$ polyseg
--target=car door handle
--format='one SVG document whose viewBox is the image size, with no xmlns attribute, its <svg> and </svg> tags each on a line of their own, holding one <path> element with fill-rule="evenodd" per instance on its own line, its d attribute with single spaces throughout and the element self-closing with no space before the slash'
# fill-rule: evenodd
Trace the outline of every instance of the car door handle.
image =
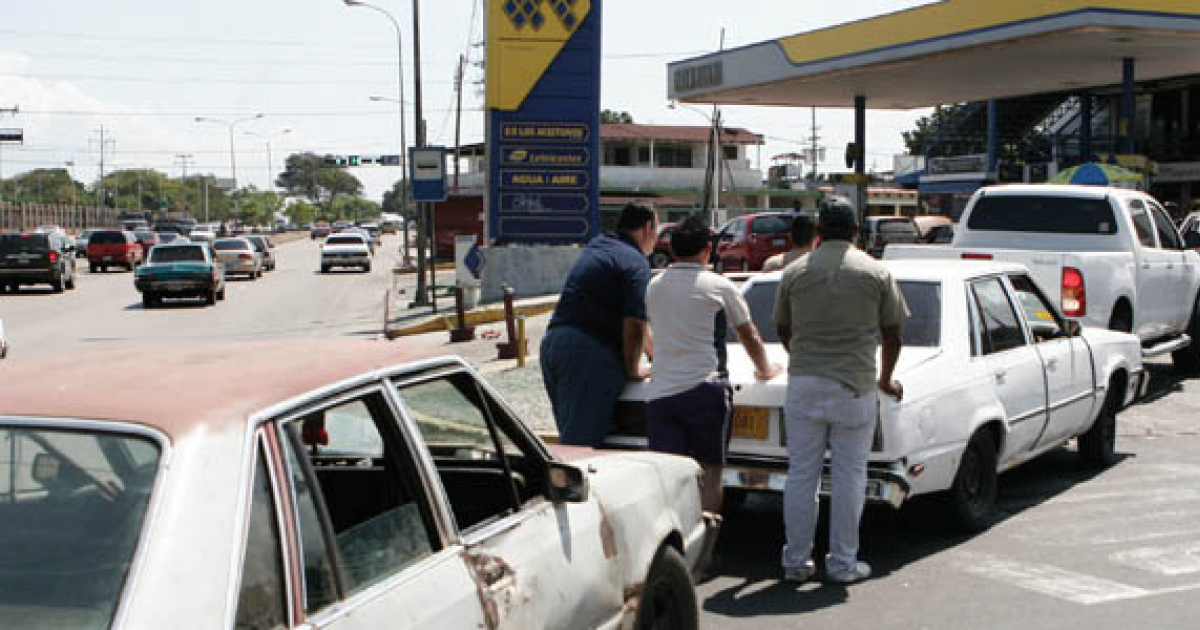
<svg viewBox="0 0 1200 630">
<path fill-rule="evenodd" d="M 994 373 L 995 382 L 1001 385 L 1005 384 L 1007 371 L 1001 370 Z"/>
<path fill-rule="evenodd" d="M 1058 364 L 1058 360 L 1053 358 L 1046 361 L 1046 366 L 1047 370 L 1052 370 L 1056 369 Z"/>
</svg>

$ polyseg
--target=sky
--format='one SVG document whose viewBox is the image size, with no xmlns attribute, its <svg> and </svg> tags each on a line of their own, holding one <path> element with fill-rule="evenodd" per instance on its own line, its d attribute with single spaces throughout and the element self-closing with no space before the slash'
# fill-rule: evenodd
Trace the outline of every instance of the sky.
<svg viewBox="0 0 1200 630">
<path fill-rule="evenodd" d="M 396 102 L 372 102 L 371 96 L 397 98 L 397 46 L 396 30 L 383 14 L 336 0 L 60 0 L 53 2 L 5 2 L 0 11 L 0 109 L 19 106 L 19 115 L 0 114 L 0 127 L 25 129 L 25 145 L 2 147 L 2 177 L 37 168 L 71 168 L 74 178 L 91 183 L 98 174 L 102 145 L 106 170 L 150 167 L 177 177 L 185 171 L 231 177 L 229 125 L 194 121 L 197 116 L 230 122 L 264 114 L 233 126 L 238 184 L 269 187 L 269 162 L 278 173 L 289 153 L 395 154 L 399 145 L 399 118 Z M 603 5 L 602 108 L 630 112 L 638 124 L 707 125 L 704 115 L 690 108 L 668 108 L 666 63 L 717 50 L 723 28 L 728 49 L 924 4 L 906 0 L 847 0 L 838 3 L 747 0 L 735 4 L 722 0 L 607 0 Z M 426 0 L 420 4 L 422 98 L 430 144 L 454 145 L 454 77 L 460 54 L 469 59 L 463 96 L 462 143 L 483 141 L 482 79 L 484 0 Z M 742 127 L 766 137 L 762 167 L 768 166 L 772 155 L 799 150 L 812 133 L 810 109 L 734 106 L 722 108 L 726 127 Z M 900 111 L 869 111 L 867 167 L 890 171 L 893 155 L 904 151 L 900 133 L 928 110 Z M 816 124 L 829 158 L 821 170 L 844 171 L 843 148 L 853 137 L 852 109 L 818 109 Z M 412 0 L 374 0 L 401 24 L 409 143 L 414 142 Z M 368 198 L 379 200 L 400 174 L 395 167 L 354 168 Z"/>
</svg>

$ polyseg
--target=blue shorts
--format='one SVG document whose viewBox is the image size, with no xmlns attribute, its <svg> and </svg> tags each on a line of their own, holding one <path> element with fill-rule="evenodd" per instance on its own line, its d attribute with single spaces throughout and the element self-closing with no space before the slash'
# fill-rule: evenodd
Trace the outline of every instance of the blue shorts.
<svg viewBox="0 0 1200 630">
<path fill-rule="evenodd" d="M 647 418 L 647 434 L 650 450 L 692 457 L 703 464 L 723 465 L 729 439 L 730 417 L 732 406 L 732 388 L 723 380 L 703 383 L 685 392 L 649 401 Z"/>
</svg>

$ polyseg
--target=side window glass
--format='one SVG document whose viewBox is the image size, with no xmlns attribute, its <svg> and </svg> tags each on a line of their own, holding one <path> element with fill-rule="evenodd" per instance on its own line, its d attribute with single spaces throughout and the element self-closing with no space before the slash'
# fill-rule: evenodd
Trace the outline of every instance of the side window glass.
<svg viewBox="0 0 1200 630">
<path fill-rule="evenodd" d="M 303 588 L 306 612 L 315 612 L 337 601 L 338 595 L 333 556 L 326 542 L 326 537 L 332 538 L 331 532 L 325 531 L 322 515 L 325 511 L 320 495 L 312 490 L 317 484 L 313 470 L 302 463 L 298 454 L 304 451 L 299 435 L 294 431 L 297 423 L 291 423 L 283 441 L 290 482 L 293 490 L 297 525 L 300 542 L 303 567 Z"/>
<path fill-rule="evenodd" d="M 1154 236 L 1154 230 L 1145 207 L 1141 201 L 1137 200 L 1130 201 L 1130 215 L 1137 234 L 1138 240 L 1143 247 L 1153 248 L 1157 247 Z"/>
<path fill-rule="evenodd" d="M 1036 341 L 1040 342 L 1059 337 L 1063 334 L 1063 323 L 1054 309 L 1029 276 L 1022 274 L 1010 276 L 1010 280 L 1015 290 L 1015 294 L 1024 312 L 1031 331 Z"/>
<path fill-rule="evenodd" d="M 1173 223 L 1167 215 L 1164 210 L 1156 205 L 1152 205 L 1151 210 L 1153 214 L 1161 249 L 1178 250 L 1183 249 L 1179 236 L 1174 227 Z"/>
<path fill-rule="evenodd" d="M 998 353 L 1025 345 L 1026 341 L 1018 319 L 1000 281 L 995 278 L 974 283 L 974 291 L 978 304 L 983 325 L 984 347 L 985 354 Z"/>
<path fill-rule="evenodd" d="M 527 457 L 495 422 L 497 412 L 469 373 L 460 372 L 435 379 L 400 386 L 399 390 L 406 407 L 413 417 L 433 457 L 459 527 L 465 531 L 492 519 L 505 516 L 518 509 L 522 503 L 540 494 L 540 461 L 533 457 Z"/>
<path fill-rule="evenodd" d="M 247 537 L 235 623 L 235 629 L 285 628 L 288 622 L 287 615 L 286 585 L 283 574 L 280 534 L 271 487 L 271 482 L 264 456 L 260 453 L 257 458 L 254 476 Z"/>
<path fill-rule="evenodd" d="M 288 458 L 301 470 L 302 482 L 311 488 L 314 482 L 320 492 L 305 504 L 305 488 L 294 486 L 300 518 L 306 582 L 312 576 L 305 597 L 306 605 L 320 607 L 330 598 L 329 585 L 333 574 L 339 574 L 346 594 L 358 592 L 433 554 L 436 545 L 431 516 L 406 448 L 401 445 L 397 424 L 383 396 L 377 392 L 307 414 L 286 424 L 287 450 L 304 449 L 302 453 L 293 452 Z M 337 559 L 327 560 L 331 549 Z M 321 530 L 322 537 L 317 539 L 315 529 Z"/>
</svg>

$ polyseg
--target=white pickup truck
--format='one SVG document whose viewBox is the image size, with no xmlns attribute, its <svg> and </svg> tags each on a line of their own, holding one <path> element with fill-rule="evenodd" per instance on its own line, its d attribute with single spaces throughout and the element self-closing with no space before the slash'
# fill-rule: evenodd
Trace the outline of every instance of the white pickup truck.
<svg viewBox="0 0 1200 630">
<path fill-rule="evenodd" d="M 1025 266 L 1065 316 L 1089 325 L 1133 333 L 1141 340 L 1145 358 L 1170 353 L 1178 370 L 1188 373 L 1200 373 L 1200 344 L 1191 343 L 1200 333 L 1200 255 L 1188 249 L 1161 204 L 1143 192 L 1103 187 L 1042 185 L 1009 185 L 981 188 L 967 205 L 950 246 L 896 246 L 885 249 L 885 259 L 954 258 L 1014 262 Z"/>
</svg>

